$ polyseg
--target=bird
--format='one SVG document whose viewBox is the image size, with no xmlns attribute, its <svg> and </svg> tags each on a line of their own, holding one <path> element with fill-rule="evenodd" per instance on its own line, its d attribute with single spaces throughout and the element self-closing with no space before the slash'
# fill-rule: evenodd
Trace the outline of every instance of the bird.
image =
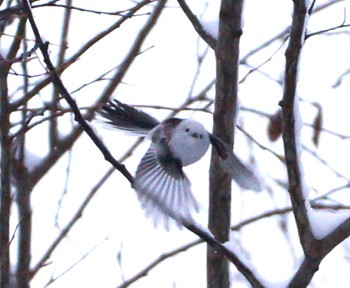
<svg viewBox="0 0 350 288">
<path fill-rule="evenodd" d="M 201 123 L 191 118 L 184 119 L 176 118 L 170 118 L 161 122 L 150 115 L 121 102 L 114 99 L 103 105 L 98 115 L 102 116 L 102 121 L 119 130 L 135 135 L 145 137 L 152 142 L 138 165 L 132 185 L 138 196 L 140 202 L 148 217 L 152 218 L 155 225 L 162 225 L 168 229 L 172 218 L 177 224 L 192 221 L 192 214 L 199 211 L 199 206 L 191 190 L 191 184 L 182 167 L 188 166 L 200 160 L 206 153 L 211 144 L 218 154 L 224 171 L 230 175 L 241 188 L 261 191 L 263 187 L 262 181 L 258 175 L 238 158 L 224 141 L 207 131 Z"/>
</svg>

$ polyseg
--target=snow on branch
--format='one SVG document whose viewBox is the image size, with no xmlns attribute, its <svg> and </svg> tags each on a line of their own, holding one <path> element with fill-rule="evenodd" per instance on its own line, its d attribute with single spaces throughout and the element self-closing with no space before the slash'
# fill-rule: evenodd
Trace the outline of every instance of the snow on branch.
<svg viewBox="0 0 350 288">
<path fill-rule="evenodd" d="M 186 0 L 178 0 L 178 2 L 181 8 L 193 26 L 196 31 L 201 37 L 211 48 L 215 50 L 216 44 L 216 39 L 209 34 L 204 28 L 200 21 L 198 20 L 197 16 L 193 14 L 191 10 L 185 1 Z"/>
<path fill-rule="evenodd" d="M 283 99 L 280 104 L 282 108 L 283 134 L 283 139 L 287 169 L 289 180 L 289 191 L 298 228 L 301 243 L 305 253 L 312 246 L 315 239 L 312 233 L 305 203 L 308 197 L 307 192 L 307 188 L 303 182 L 303 176 L 301 158 L 301 150 L 300 137 L 301 121 L 299 113 L 298 100 L 296 90 L 298 78 L 299 61 L 304 40 L 307 18 L 307 7 L 305 1 L 294 1 L 294 10 L 289 44 L 285 54 L 286 58 L 284 85 Z"/>
<path fill-rule="evenodd" d="M 350 218 L 344 221 L 344 217 L 338 221 L 333 221 L 325 222 L 321 220 L 320 215 L 314 212 L 310 206 L 309 201 L 308 188 L 304 181 L 304 177 L 301 156 L 302 146 L 301 148 L 300 132 L 302 124 L 298 103 L 297 89 L 299 62 L 302 49 L 305 39 L 307 23 L 310 10 L 308 10 L 308 1 L 302 0 L 295 0 L 294 6 L 291 30 L 290 35 L 290 40 L 285 55 L 286 59 L 284 83 L 283 99 L 280 103 L 282 110 L 283 134 L 282 132 L 289 183 L 289 191 L 300 240 L 304 253 L 305 258 L 289 284 L 288 287 L 306 287 L 310 282 L 314 274 L 318 271 L 320 263 L 327 254 L 342 241 L 350 235 Z M 320 222 L 324 227 L 320 231 Z M 342 224 L 336 228 L 336 227 L 341 220 Z"/>
</svg>

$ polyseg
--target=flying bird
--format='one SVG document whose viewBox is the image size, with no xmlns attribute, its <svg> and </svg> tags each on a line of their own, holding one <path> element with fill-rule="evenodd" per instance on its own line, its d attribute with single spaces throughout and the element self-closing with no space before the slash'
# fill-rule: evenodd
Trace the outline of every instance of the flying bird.
<svg viewBox="0 0 350 288">
<path fill-rule="evenodd" d="M 169 219 L 192 221 L 192 211 L 198 211 L 199 207 L 195 198 L 192 193 L 190 181 L 184 172 L 182 167 L 190 165 L 200 160 L 208 150 L 210 144 L 215 148 L 221 160 L 221 164 L 225 172 L 229 174 L 241 188 L 261 191 L 263 186 L 259 176 L 251 169 L 240 161 L 226 143 L 206 130 L 202 124 L 192 119 L 171 118 L 161 122 L 146 113 L 114 99 L 103 106 L 99 114 L 103 117 L 105 122 L 115 128 L 136 135 L 146 137 L 152 142 L 137 168 L 134 180 L 133 187 L 137 193 L 142 206 L 145 210 L 147 216 L 151 217 L 156 225 L 162 222 L 168 229 Z"/>
</svg>

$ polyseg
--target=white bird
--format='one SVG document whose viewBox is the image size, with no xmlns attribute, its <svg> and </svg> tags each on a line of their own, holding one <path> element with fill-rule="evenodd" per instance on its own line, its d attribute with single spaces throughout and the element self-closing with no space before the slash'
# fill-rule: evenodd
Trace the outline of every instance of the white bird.
<svg viewBox="0 0 350 288">
<path fill-rule="evenodd" d="M 224 142 L 207 131 L 202 124 L 192 119 L 185 119 L 173 118 L 160 122 L 148 114 L 114 99 L 102 107 L 100 114 L 105 118 L 105 122 L 120 130 L 126 131 L 138 136 L 145 136 L 151 140 L 151 144 L 138 166 L 134 180 L 133 187 L 138 194 L 139 199 L 148 216 L 152 218 L 155 224 L 162 222 L 168 228 L 169 217 L 181 220 L 192 221 L 191 212 L 199 210 L 197 202 L 191 191 L 191 184 L 181 167 L 190 165 L 201 159 L 207 151 L 211 143 L 220 156 L 223 169 L 232 177 L 240 187 L 258 191 L 262 190 L 262 183 L 258 176 L 238 159 Z"/>
</svg>

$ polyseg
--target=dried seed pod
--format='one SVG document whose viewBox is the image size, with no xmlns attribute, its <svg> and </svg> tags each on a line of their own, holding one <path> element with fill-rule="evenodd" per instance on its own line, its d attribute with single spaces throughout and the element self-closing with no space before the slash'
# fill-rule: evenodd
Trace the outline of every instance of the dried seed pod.
<svg viewBox="0 0 350 288">
<path fill-rule="evenodd" d="M 268 131 L 267 131 L 270 141 L 275 141 L 279 138 L 282 133 L 282 114 L 281 109 L 279 109 L 271 116 L 270 117 L 268 127 Z"/>
</svg>

